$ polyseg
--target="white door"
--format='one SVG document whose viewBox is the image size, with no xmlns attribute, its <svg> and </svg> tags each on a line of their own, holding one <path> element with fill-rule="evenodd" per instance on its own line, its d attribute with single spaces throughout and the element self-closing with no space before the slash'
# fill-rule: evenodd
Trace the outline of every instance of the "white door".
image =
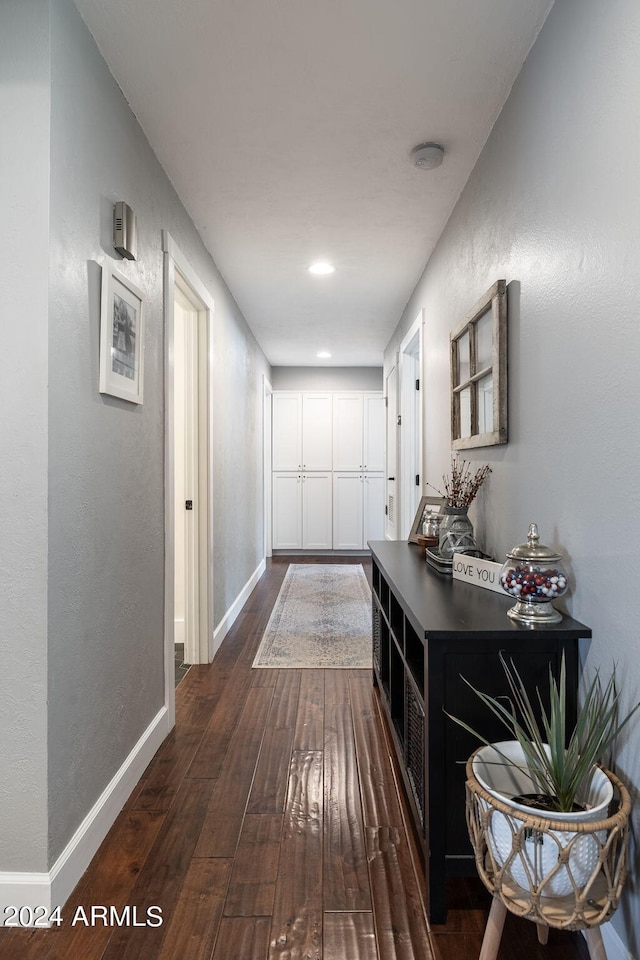
<svg viewBox="0 0 640 960">
<path fill-rule="evenodd" d="M 398 409 L 397 398 L 398 378 L 397 365 L 394 365 L 386 379 L 386 396 L 387 400 L 386 415 L 386 498 L 385 502 L 386 512 L 385 533 L 386 539 L 394 540 L 399 539 L 399 527 L 397 487 L 397 434 L 398 428 L 397 423 Z"/>
<path fill-rule="evenodd" d="M 197 476 L 197 445 L 194 441 L 194 427 L 197 435 L 197 419 L 198 415 L 197 394 L 197 363 L 194 376 L 194 342 L 197 351 L 197 325 L 198 315 L 180 289 L 176 288 L 173 316 L 174 322 L 173 356 L 174 366 L 173 392 L 174 440 L 174 514 L 175 518 L 174 539 L 175 556 L 174 569 L 174 638 L 176 644 L 183 644 L 185 662 L 194 663 L 193 653 L 197 645 L 198 578 L 194 575 L 197 570 L 197 541 L 198 529 L 195 520 L 197 510 L 186 510 L 187 501 L 191 504 L 197 499 L 193 481 Z"/>
<path fill-rule="evenodd" d="M 304 393 L 302 400 L 302 471 L 323 471 L 332 470 L 332 394 L 308 394 Z"/>
<path fill-rule="evenodd" d="M 263 375 L 263 513 L 264 537 L 263 548 L 265 558 L 272 556 L 272 531 L 271 527 L 272 517 L 272 395 L 273 391 L 270 384 Z"/>
<path fill-rule="evenodd" d="M 273 500 L 272 528 L 273 549 L 298 549 L 302 547 L 302 475 L 297 473 L 272 473 Z"/>
<path fill-rule="evenodd" d="M 177 616 L 184 622 L 185 654 L 189 663 L 205 663 L 211 661 L 215 652 L 211 613 L 213 593 L 213 479 L 210 462 L 214 418 L 211 401 L 213 378 L 210 334 L 214 311 L 214 301 L 169 234 L 164 230 L 162 236 L 165 272 L 164 294 L 166 403 L 164 412 L 165 440 L 165 566 L 164 599 L 165 649 L 165 704 L 170 727 L 175 723 L 175 685 L 176 597 L 183 612 Z M 192 501 L 192 510 L 186 509 L 188 499 Z M 179 637 L 184 629 L 180 624 L 178 630 Z"/>
<path fill-rule="evenodd" d="M 323 473 L 307 473 L 302 475 L 302 549 L 332 549 L 332 472 Z"/>
<path fill-rule="evenodd" d="M 301 394 L 274 393 L 272 400 L 272 429 L 273 433 L 272 452 L 272 470 L 277 471 L 302 471 L 302 398 Z"/>
<path fill-rule="evenodd" d="M 363 394 L 346 394 L 335 394 L 333 400 L 333 469 L 339 471 L 360 471 L 364 469 L 363 450 Z"/>
<path fill-rule="evenodd" d="M 199 536 L 201 512 L 208 504 L 201 502 L 199 490 L 199 379 L 198 310 L 180 287 L 176 285 L 174 309 L 174 471 L 175 510 L 174 551 L 174 635 L 175 643 L 184 643 L 184 659 L 186 663 L 200 663 L 200 607 Z"/>
<path fill-rule="evenodd" d="M 186 331 L 190 313 L 178 291 L 174 305 L 174 317 L 175 329 L 173 349 L 174 366 L 174 484 L 174 641 L 176 645 L 184 645 L 186 633 L 187 522 L 192 516 L 187 516 L 185 508 L 186 494 L 186 409 L 187 405 L 186 388 L 187 374 L 185 369 L 186 357 Z"/>
<path fill-rule="evenodd" d="M 354 473 L 334 473 L 333 488 L 334 492 L 333 507 L 333 549 L 358 550 L 363 549 L 363 492 L 364 486 L 362 474 Z"/>
<path fill-rule="evenodd" d="M 363 469 L 368 472 L 384 472 L 385 468 L 385 412 L 384 399 L 381 394 L 364 394 L 364 430 Z"/>
<path fill-rule="evenodd" d="M 423 481 L 422 474 L 422 424 L 420 383 L 421 379 L 422 353 L 422 312 L 417 318 L 402 342 L 400 350 L 400 412 L 401 416 L 400 437 L 401 517 L 400 536 L 405 539 L 409 535 L 422 494 Z"/>
<path fill-rule="evenodd" d="M 384 474 L 364 474 L 364 510 L 363 514 L 364 530 L 363 546 L 366 548 L 368 541 L 383 540 L 385 536 L 385 517 L 384 513 L 385 489 Z"/>
</svg>

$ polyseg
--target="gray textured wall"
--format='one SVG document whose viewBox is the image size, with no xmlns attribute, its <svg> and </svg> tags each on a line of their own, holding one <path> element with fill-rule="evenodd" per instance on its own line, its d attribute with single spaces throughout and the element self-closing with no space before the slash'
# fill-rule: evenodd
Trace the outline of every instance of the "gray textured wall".
<svg viewBox="0 0 640 960">
<path fill-rule="evenodd" d="M 262 377 L 270 368 L 70 0 L 52 3 L 53 45 L 50 383 L 50 555 L 49 780 L 50 857 L 54 859 L 163 702 L 163 413 L 162 229 L 167 228 L 214 298 L 214 491 L 214 620 L 217 625 L 262 558 Z M 139 233 L 138 261 L 117 263 L 142 288 L 146 296 L 145 393 L 143 407 L 97 394 L 97 370 L 99 278 L 90 261 L 118 258 L 111 244 L 112 203 L 124 198 L 137 213 Z"/>
<path fill-rule="evenodd" d="M 32 0 L 5 0 L 0 8 L 0 115 L 3 119 L 0 140 L 0 196 L 4 225 L 0 235 L 0 327 L 4 349 L 0 382 L 0 649 L 2 665 L 0 672 L 0 870 L 42 871 L 47 869 L 46 804 L 47 562 L 47 357 L 49 144 L 49 13 L 46 5 Z"/>
<path fill-rule="evenodd" d="M 551 12 L 386 352 L 386 363 L 420 308 L 426 307 L 425 430 L 426 477 L 437 484 L 449 464 L 450 450 L 448 336 L 483 292 L 500 276 L 511 282 L 509 301 L 509 444 L 467 453 L 470 460 L 490 463 L 493 471 L 478 508 L 478 531 L 487 548 L 498 556 L 525 539 L 528 522 L 537 520 L 542 538 L 563 552 L 570 572 L 569 611 L 593 628 L 594 640 L 584 648 L 587 671 L 600 667 L 607 676 L 616 660 L 626 702 L 637 700 L 640 683 L 640 616 L 631 583 L 640 562 L 640 431 L 638 424 L 638 368 L 640 360 L 640 193 L 637 182 L 640 165 L 640 8 L 635 0 L 561 0 Z M 640 906 L 637 845 L 632 859 L 634 876 L 613 924 L 635 957 L 640 955 Z M 618 755 L 618 768 L 636 791 L 640 784 L 640 722 L 636 723 Z"/>
<path fill-rule="evenodd" d="M 268 364 L 70 0 L 29 0 L 3 4 L 0 43 L 3 82 L 2 186 L 12 185 L 16 228 L 2 252 L 17 254 L 15 274 L 2 280 L 3 324 L 11 321 L 8 368 L 1 381 L 14 417 L 2 417 L 3 445 L 0 486 L 4 493 L 0 561 L 10 596 L 0 607 L 0 625 L 5 667 L 0 678 L 3 717 L 2 774 L 1 869 L 43 870 L 52 864 L 163 703 L 163 459 L 163 389 L 162 230 L 167 228 L 215 300 L 214 336 L 215 488 L 214 622 L 218 623 L 262 559 L 262 376 L 271 373 Z M 144 406 L 137 406 L 98 394 L 99 262 L 114 262 L 144 290 L 146 313 Z M 139 216 L 138 262 L 120 262 L 111 245 L 113 202 L 125 198 Z M 11 130 L 22 149 L 9 151 Z"/>
<path fill-rule="evenodd" d="M 51 197 L 49 356 L 50 515 L 49 522 L 49 848 L 52 863 L 163 703 L 164 504 L 163 495 L 163 329 L 160 232 L 164 221 L 179 209 L 156 160 L 71 2 L 52 2 Z M 112 202 L 124 198 L 136 209 L 140 231 L 137 263 L 118 262 L 117 267 L 142 288 L 146 301 L 144 405 L 140 406 L 97 393 L 100 280 L 94 261 L 110 264 L 120 260 L 111 243 Z"/>
<path fill-rule="evenodd" d="M 344 390 L 377 391 L 383 389 L 382 368 L 370 367 L 304 367 L 272 367 L 271 383 L 274 390 L 322 390 L 339 391 Z"/>
</svg>

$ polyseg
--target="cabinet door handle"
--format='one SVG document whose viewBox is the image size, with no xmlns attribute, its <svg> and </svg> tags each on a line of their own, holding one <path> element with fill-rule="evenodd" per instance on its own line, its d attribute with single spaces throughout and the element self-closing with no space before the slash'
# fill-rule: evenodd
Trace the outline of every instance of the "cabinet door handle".
<svg viewBox="0 0 640 960">
<path fill-rule="evenodd" d="M 395 477 L 388 477 L 388 481 L 395 481 Z"/>
</svg>

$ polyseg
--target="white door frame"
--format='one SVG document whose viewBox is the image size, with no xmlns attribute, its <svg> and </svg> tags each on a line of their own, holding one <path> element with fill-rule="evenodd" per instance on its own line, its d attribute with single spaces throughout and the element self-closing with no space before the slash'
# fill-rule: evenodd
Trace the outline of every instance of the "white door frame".
<svg viewBox="0 0 640 960">
<path fill-rule="evenodd" d="M 400 499 L 400 536 L 405 539 L 410 531 L 424 486 L 423 465 L 423 406 L 422 402 L 423 390 L 423 338 L 424 310 L 421 310 L 400 344 L 399 363 L 399 389 L 401 425 L 399 433 L 400 448 L 399 463 L 400 481 L 399 485 Z M 416 390 L 415 379 L 420 381 L 420 390 Z M 419 485 L 415 483 L 416 474 L 419 475 Z"/>
<path fill-rule="evenodd" d="M 213 447 L 212 437 L 213 415 L 212 405 L 213 365 L 212 321 L 214 310 L 213 299 L 169 233 L 163 230 L 164 276 L 165 355 L 165 609 L 165 705 L 168 711 L 170 729 L 175 723 L 175 653 L 174 649 L 175 503 L 174 471 L 175 466 L 174 383 L 174 306 L 177 286 L 197 308 L 200 345 L 198 357 L 199 375 L 199 453 L 198 500 L 200 505 L 198 539 L 199 568 L 198 572 L 200 629 L 197 662 L 210 662 L 213 656 L 213 473 L 211 463 Z"/>
<path fill-rule="evenodd" d="M 273 390 L 271 384 L 263 373 L 263 488 L 264 496 L 263 511 L 264 519 L 263 523 L 264 529 L 264 558 L 272 557 L 272 398 Z"/>
<path fill-rule="evenodd" d="M 392 540 L 399 539 L 399 527 L 400 515 L 398 510 L 399 470 L 399 428 L 397 424 L 398 404 L 398 356 L 396 355 L 384 381 L 385 389 L 386 439 L 385 460 L 386 464 L 385 485 L 385 539 Z M 394 392 L 395 396 L 390 399 L 390 387 L 393 383 L 395 377 Z"/>
</svg>

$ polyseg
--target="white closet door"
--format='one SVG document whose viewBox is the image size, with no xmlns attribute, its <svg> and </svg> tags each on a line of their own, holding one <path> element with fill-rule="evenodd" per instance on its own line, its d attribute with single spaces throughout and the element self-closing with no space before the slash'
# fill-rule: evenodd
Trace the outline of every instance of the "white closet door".
<svg viewBox="0 0 640 960">
<path fill-rule="evenodd" d="M 296 471 L 302 469 L 302 394 L 279 394 L 274 392 L 272 402 L 272 469 L 279 471 Z"/>
<path fill-rule="evenodd" d="M 302 479 L 301 474 L 293 473 L 274 473 L 272 479 L 273 492 L 272 539 L 273 549 L 298 549 L 302 547 Z"/>
<path fill-rule="evenodd" d="M 363 475 L 355 473 L 334 473 L 333 524 L 333 549 L 358 550 L 363 549 Z"/>
<path fill-rule="evenodd" d="M 309 471 L 324 471 L 332 469 L 332 394 L 303 394 L 302 405 L 302 469 Z"/>
<path fill-rule="evenodd" d="M 362 394 L 346 394 L 335 394 L 333 400 L 334 435 L 333 468 L 338 471 L 359 471 L 363 469 L 363 399 Z"/>
<path fill-rule="evenodd" d="M 385 483 L 384 474 L 365 474 L 364 479 L 364 538 L 363 547 L 367 546 L 368 541 L 385 540 L 385 517 L 384 513 L 385 497 Z"/>
<path fill-rule="evenodd" d="M 302 474 L 302 543 L 303 549 L 332 549 L 332 475 L 329 471 L 324 473 Z"/>
<path fill-rule="evenodd" d="M 385 408 L 383 395 L 378 394 L 364 394 L 364 436 L 363 469 L 370 472 L 380 471 L 385 472 Z"/>
</svg>

